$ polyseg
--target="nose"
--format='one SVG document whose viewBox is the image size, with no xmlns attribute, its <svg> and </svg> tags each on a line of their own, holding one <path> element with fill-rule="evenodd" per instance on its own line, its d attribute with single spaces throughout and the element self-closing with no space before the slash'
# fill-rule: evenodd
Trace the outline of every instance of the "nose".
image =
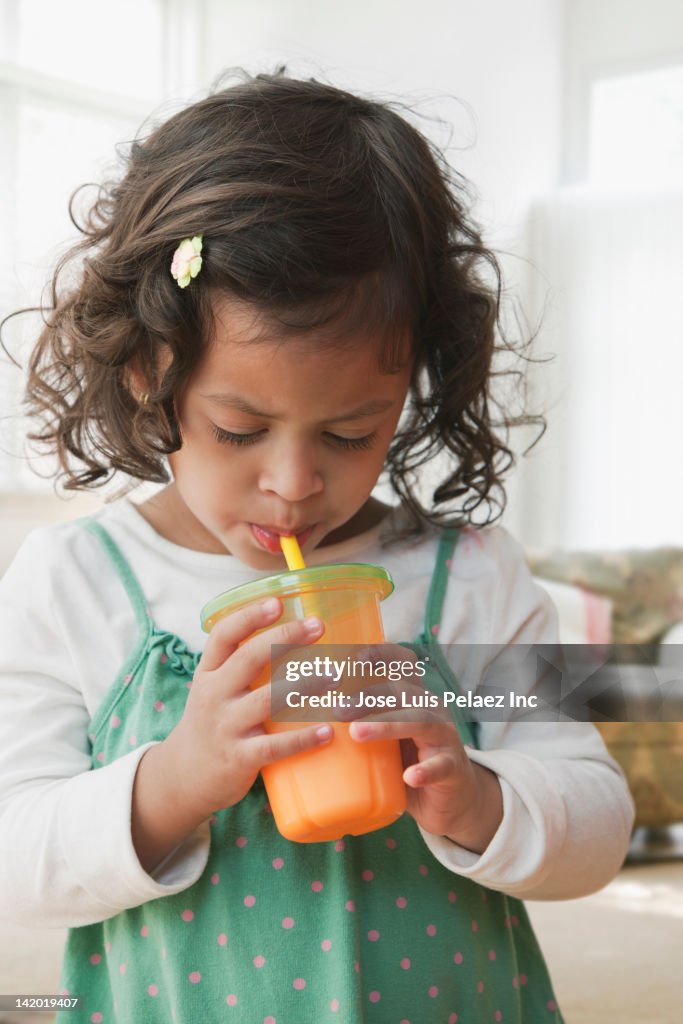
<svg viewBox="0 0 683 1024">
<path fill-rule="evenodd" d="M 300 502 L 321 492 L 324 486 L 322 474 L 311 459 L 310 454 L 301 448 L 288 446 L 286 451 L 281 447 L 273 452 L 267 464 L 262 467 L 259 479 L 259 488 L 264 494 L 277 496 L 283 500 L 291 503 Z"/>
</svg>

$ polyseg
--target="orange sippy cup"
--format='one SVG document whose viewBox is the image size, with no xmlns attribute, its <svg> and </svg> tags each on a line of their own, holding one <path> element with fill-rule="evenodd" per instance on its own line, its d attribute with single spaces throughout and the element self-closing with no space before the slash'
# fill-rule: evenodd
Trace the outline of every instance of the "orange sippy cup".
<svg viewBox="0 0 683 1024">
<path fill-rule="evenodd" d="M 285 838 L 300 842 L 334 841 L 346 834 L 358 835 L 384 827 L 398 818 L 407 807 L 400 744 L 396 739 L 358 743 L 349 736 L 349 722 L 330 721 L 334 737 L 324 746 L 288 757 L 263 767 L 262 774 L 276 826 Z M 245 605 L 276 595 L 285 606 L 280 623 L 316 614 L 324 621 L 325 632 L 317 643 L 350 645 L 383 643 L 384 636 L 379 603 L 392 592 L 394 586 L 388 571 L 370 564 L 337 564 L 287 571 L 228 590 L 208 603 L 201 611 L 202 628 L 208 633 L 219 619 Z M 268 733 L 301 727 L 301 722 L 267 720 L 264 727 Z M 268 670 L 253 685 L 264 685 L 271 678 Z"/>
</svg>

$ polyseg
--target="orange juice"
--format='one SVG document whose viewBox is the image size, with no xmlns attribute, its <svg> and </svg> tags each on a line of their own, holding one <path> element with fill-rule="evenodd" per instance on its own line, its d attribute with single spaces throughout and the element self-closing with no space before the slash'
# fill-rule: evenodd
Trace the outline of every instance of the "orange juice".
<svg viewBox="0 0 683 1024">
<path fill-rule="evenodd" d="M 349 736 L 349 723 L 330 720 L 334 737 L 325 746 L 297 754 L 263 767 L 262 774 L 275 822 L 283 837 L 300 842 L 330 841 L 348 834 L 357 835 L 387 826 L 405 811 L 406 799 L 400 745 L 396 739 L 358 743 Z M 350 645 L 383 643 L 384 638 L 379 602 L 393 591 L 392 581 L 385 569 L 365 564 L 345 564 L 301 569 L 275 575 L 229 590 L 206 605 L 201 614 L 202 628 L 208 633 L 221 617 L 253 602 L 273 595 L 281 599 L 284 609 L 280 623 L 314 614 L 323 620 L 326 631 L 317 643 Z M 267 720 L 266 731 L 273 732 L 302 727 L 300 722 Z M 267 671 L 253 685 L 262 685 L 270 679 Z"/>
</svg>

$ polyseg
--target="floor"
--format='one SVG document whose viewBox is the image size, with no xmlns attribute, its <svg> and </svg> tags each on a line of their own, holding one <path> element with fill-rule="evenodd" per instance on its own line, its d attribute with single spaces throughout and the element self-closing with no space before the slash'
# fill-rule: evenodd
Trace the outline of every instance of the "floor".
<svg viewBox="0 0 683 1024">
<path fill-rule="evenodd" d="M 683 825 L 671 830 L 654 836 L 636 832 L 629 859 L 613 882 L 597 894 L 577 900 L 548 903 L 526 903 L 545 954 L 566 1024 L 681 1024 L 683 1017 Z M 0 993 L 56 994 L 63 937 L 63 932 L 32 931 L 0 924 Z M 0 1010 L 0 1024 L 49 1024 L 52 1014 L 11 1013 Z"/>
</svg>

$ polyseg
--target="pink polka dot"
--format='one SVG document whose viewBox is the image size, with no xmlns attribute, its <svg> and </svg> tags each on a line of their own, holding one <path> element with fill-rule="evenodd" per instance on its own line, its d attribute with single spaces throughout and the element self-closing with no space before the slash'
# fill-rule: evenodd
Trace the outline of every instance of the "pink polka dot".
<svg viewBox="0 0 683 1024">
<path fill-rule="evenodd" d="M 373 929 L 368 932 L 368 937 L 369 941 L 374 942 L 378 941 L 380 934 L 378 931 Z"/>
<path fill-rule="evenodd" d="M 113 728 L 118 728 L 121 724 L 121 720 L 119 716 L 115 715 L 111 717 L 110 723 Z"/>
<path fill-rule="evenodd" d="M 447 559 L 445 563 L 446 567 L 449 569 L 450 569 L 452 564 L 452 560 L 451 559 Z"/>
<path fill-rule="evenodd" d="M 293 917 L 285 917 L 282 921 L 282 927 L 285 929 L 289 929 L 293 928 L 295 923 Z"/>
<path fill-rule="evenodd" d="M 354 969 L 357 974 L 360 972 L 360 966 L 358 961 L 357 960 L 354 964 Z"/>
<path fill-rule="evenodd" d="M 510 920 L 509 916 L 506 916 L 504 920 L 504 927 L 509 929 L 510 927 Z"/>
<path fill-rule="evenodd" d="M 245 906 L 249 908 L 254 906 L 256 902 L 255 896 L 251 895 L 247 895 L 243 901 Z"/>
<path fill-rule="evenodd" d="M 455 963 L 458 965 L 462 964 L 464 958 L 462 953 L 460 952 L 456 952 L 453 958 Z"/>
<path fill-rule="evenodd" d="M 89 960 L 91 964 L 96 965 L 101 962 L 102 958 L 100 954 L 95 953 L 90 956 Z"/>
<path fill-rule="evenodd" d="M 404 909 L 407 905 L 407 900 L 403 897 L 398 897 L 396 900 L 396 906 L 401 909 Z"/>
<path fill-rule="evenodd" d="M 523 986 L 527 985 L 528 978 L 525 974 L 520 974 L 519 979 L 520 984 Z"/>
<path fill-rule="evenodd" d="M 90 1020 L 93 1024 L 100 1024 L 104 1020 L 102 1013 L 96 1012 L 91 1015 Z"/>
<path fill-rule="evenodd" d="M 456 902 L 457 898 L 457 894 L 453 891 L 449 891 L 448 896 L 448 901 L 452 903 Z"/>
<path fill-rule="evenodd" d="M 243 836 L 239 836 L 235 841 L 235 845 L 240 848 L 244 848 L 247 844 L 247 838 Z"/>
<path fill-rule="evenodd" d="M 330 1010 L 333 1012 L 337 1012 L 339 1008 L 339 1002 L 337 999 L 333 999 L 330 1003 Z"/>
<path fill-rule="evenodd" d="M 104 758 L 105 756 L 103 752 L 99 752 L 96 756 L 96 760 L 100 763 L 104 763 Z"/>
<path fill-rule="evenodd" d="M 111 948 L 111 943 L 112 942 L 109 941 L 105 942 L 105 950 L 107 953 L 110 952 Z"/>
<path fill-rule="evenodd" d="M 350 900 L 346 902 L 345 906 L 346 910 L 350 912 L 354 912 L 355 910 L 355 905 L 354 901 Z"/>
<path fill-rule="evenodd" d="M 256 968 L 262 968 L 266 962 L 264 957 L 262 955 L 258 955 L 253 958 L 253 963 Z"/>
<path fill-rule="evenodd" d="M 379 991 L 371 991 L 368 998 L 370 1002 L 375 1003 L 379 1002 L 381 997 Z"/>
<path fill-rule="evenodd" d="M 392 849 L 396 849 L 397 845 L 397 844 L 396 840 L 392 838 L 387 838 L 386 843 L 387 848 Z"/>
<path fill-rule="evenodd" d="M 478 930 L 478 923 L 476 920 L 472 920 L 471 925 L 472 932 L 476 933 Z"/>
<path fill-rule="evenodd" d="M 519 924 L 519 919 L 517 915 L 512 915 L 511 920 L 513 926 L 518 926 Z"/>
<path fill-rule="evenodd" d="M 220 880 L 220 875 L 217 873 L 212 874 L 212 875 L 210 880 L 212 885 L 216 885 L 218 884 Z"/>
<path fill-rule="evenodd" d="M 345 848 L 345 841 L 342 839 L 335 841 L 334 848 L 336 852 L 343 852 Z M 332 1002 L 337 1002 L 336 1000 Z"/>
<path fill-rule="evenodd" d="M 435 925 L 431 924 L 427 926 L 426 931 L 427 935 L 428 935 L 432 937 L 436 935 L 437 933 L 437 929 Z"/>
<path fill-rule="evenodd" d="M 516 976 L 512 978 L 512 984 L 513 988 L 517 989 L 519 986 L 519 980 Z"/>
<path fill-rule="evenodd" d="M 499 1022 L 503 1020 L 503 1016 L 501 1011 L 500 1010 L 496 1010 L 494 1017 L 495 1022 Z"/>
<path fill-rule="evenodd" d="M 182 921 L 188 922 L 192 921 L 194 917 L 193 911 L 189 909 L 185 909 L 181 914 Z"/>
<path fill-rule="evenodd" d="M 129 739 L 129 745 L 134 746 L 137 744 L 137 739 L 136 735 L 132 735 Z"/>
<path fill-rule="evenodd" d="M 457 1024 L 458 1020 L 458 1014 L 454 1012 L 454 1013 L 450 1014 L 448 1018 L 448 1024 Z"/>
<path fill-rule="evenodd" d="M 166 664 L 168 660 L 167 654 L 163 653 L 162 653 L 160 657 L 160 660 L 161 664 Z"/>
<path fill-rule="evenodd" d="M 201 980 L 201 973 L 197 971 L 192 971 L 188 976 L 188 980 L 193 984 L 198 984 Z"/>
<path fill-rule="evenodd" d="M 284 865 L 284 860 L 279 857 L 272 860 L 272 867 L 276 870 L 280 870 Z"/>
<path fill-rule="evenodd" d="M 433 984 L 428 990 L 428 995 L 432 998 L 436 998 L 439 994 L 439 988 Z"/>
<path fill-rule="evenodd" d="M 306 983 L 305 979 L 301 978 L 296 978 L 293 982 L 293 986 L 296 990 L 301 991 L 306 987 Z"/>
<path fill-rule="evenodd" d="M 428 875 L 429 871 L 429 869 L 424 865 L 420 865 L 419 867 L 419 871 L 420 875 L 424 876 Z"/>
<path fill-rule="evenodd" d="M 318 892 L 322 891 L 323 887 L 323 883 L 320 881 L 315 881 L 311 883 L 311 888 L 313 892 Z"/>
<path fill-rule="evenodd" d="M 364 869 L 362 873 L 362 879 L 365 881 L 369 881 L 373 880 L 374 876 L 374 872 L 368 869 Z"/>
<path fill-rule="evenodd" d="M 121 963 L 119 967 L 120 974 L 123 976 L 126 972 L 126 965 L 125 963 Z"/>
<path fill-rule="evenodd" d="M 147 991 L 150 996 L 155 997 L 157 996 L 159 991 L 158 986 L 154 984 L 149 984 Z"/>
<path fill-rule="evenodd" d="M 556 1002 L 552 999 L 550 999 L 547 1003 L 547 1007 L 549 1011 L 553 1012 L 557 1010 L 557 1006 Z"/>
<path fill-rule="evenodd" d="M 70 995 L 70 991 L 66 989 L 62 989 L 59 994 L 63 996 L 67 996 Z"/>
<path fill-rule="evenodd" d="M 276 1024 L 276 1018 L 270 1015 L 268 1015 L 268 1016 L 264 1018 L 263 1023 L 264 1024 Z"/>
<path fill-rule="evenodd" d="M 321 942 L 321 947 L 324 952 L 329 952 L 332 947 L 332 943 L 330 939 L 326 939 Z"/>
<path fill-rule="evenodd" d="M 436 624 L 432 626 L 431 631 L 434 636 L 437 636 L 439 632 L 439 624 Z"/>
<path fill-rule="evenodd" d="M 154 709 L 158 712 L 159 712 L 163 711 L 165 706 L 163 702 L 159 700 L 158 700 L 154 702 Z"/>
<path fill-rule="evenodd" d="M 236 994 L 229 994 L 226 998 L 226 1004 L 231 1007 L 237 1005 L 238 1000 Z"/>
<path fill-rule="evenodd" d="M 480 995 L 483 991 L 484 989 L 484 984 L 482 980 L 477 981 L 477 991 Z"/>
<path fill-rule="evenodd" d="M 491 961 L 495 961 L 496 957 L 496 953 L 494 950 L 490 950 L 488 954 L 489 958 Z"/>
<path fill-rule="evenodd" d="M 218 945 L 223 946 L 227 945 L 228 939 L 226 933 L 220 933 L 217 938 Z"/>
<path fill-rule="evenodd" d="M 124 681 L 124 685 L 128 685 L 131 682 L 132 678 L 132 674 L 129 674 L 124 677 L 123 683 Z"/>
<path fill-rule="evenodd" d="M 272 814 L 272 810 L 271 806 L 269 802 L 264 803 L 264 812 L 268 814 Z"/>
<path fill-rule="evenodd" d="M 411 960 L 407 957 L 403 957 L 400 962 L 400 965 L 402 969 L 406 970 L 410 969 L 411 965 Z"/>
</svg>

